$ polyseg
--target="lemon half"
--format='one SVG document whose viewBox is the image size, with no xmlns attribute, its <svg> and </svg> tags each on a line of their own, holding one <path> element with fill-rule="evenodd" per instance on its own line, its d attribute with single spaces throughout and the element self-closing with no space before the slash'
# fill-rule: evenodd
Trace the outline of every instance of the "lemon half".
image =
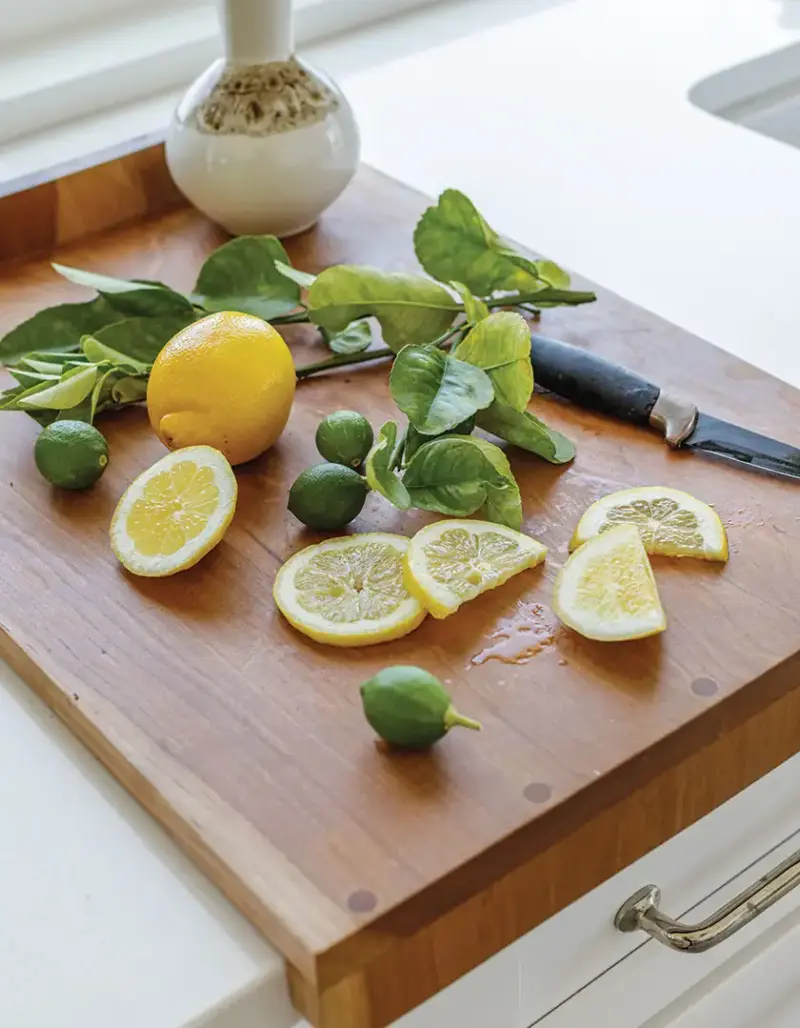
<svg viewBox="0 0 800 1028">
<path fill-rule="evenodd" d="M 523 570 L 536 566 L 545 559 L 547 549 L 533 538 L 498 524 L 476 520 L 450 519 L 434 523 L 420 530 L 411 541 L 406 558 L 406 585 L 435 618 L 444 618 L 455 612 L 461 605 L 485 591 L 498 587 Z"/>
<path fill-rule="evenodd" d="M 136 478 L 120 500 L 112 520 L 110 531 L 112 549 L 122 564 L 134 574 L 150 577 L 165 577 L 192 566 L 219 543 L 232 519 L 236 507 L 237 483 L 229 462 L 219 451 L 207 446 L 197 446 L 173 451 Z"/>
<path fill-rule="evenodd" d="M 399 638 L 416 628 L 427 614 L 417 599 L 410 594 L 403 582 L 403 561 L 410 541 L 404 537 L 382 533 L 366 533 L 333 539 L 307 547 L 290 558 L 279 570 L 273 589 L 275 602 L 283 614 L 294 627 L 316 641 L 339 646 L 364 646 Z"/>
<path fill-rule="evenodd" d="M 570 543 L 570 549 L 576 549 L 588 540 L 616 525 L 631 524 L 639 530 L 647 553 L 671 556 L 686 556 L 723 561 L 728 560 L 728 543 L 725 528 L 714 510 L 703 502 L 680 490 L 659 486 L 648 486 L 623 490 L 607 495 L 591 505 L 581 518 Z"/>
<path fill-rule="evenodd" d="M 642 638 L 662 632 L 666 627 L 666 619 L 648 557 L 638 530 L 634 525 L 621 525 L 611 528 L 585 543 L 571 555 L 557 577 L 554 590 L 553 605 L 555 612 L 563 623 L 587 638 L 603 641 L 624 641 Z"/>
</svg>

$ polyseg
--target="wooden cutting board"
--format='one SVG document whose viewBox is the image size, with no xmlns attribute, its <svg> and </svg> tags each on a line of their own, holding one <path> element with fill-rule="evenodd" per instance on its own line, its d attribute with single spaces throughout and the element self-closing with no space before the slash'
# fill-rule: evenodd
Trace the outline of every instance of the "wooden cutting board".
<svg viewBox="0 0 800 1028">
<path fill-rule="evenodd" d="M 535 411 L 577 441 L 578 458 L 570 468 L 554 468 L 517 450 L 510 453 L 524 499 L 525 529 L 550 547 L 549 561 L 441 622 L 431 619 L 402 641 L 352 652 L 317 646 L 295 632 L 277 614 L 270 596 L 275 571 L 290 554 L 315 539 L 286 512 L 286 493 L 296 474 L 317 459 L 313 433 L 320 416 L 343 406 L 357 407 L 378 426 L 390 411 L 385 364 L 302 382 L 288 429 L 272 452 L 238 472 L 240 498 L 236 519 L 221 546 L 199 566 L 170 580 L 136 580 L 120 570 L 107 545 L 108 520 L 125 485 L 164 452 L 140 409 L 105 418 L 112 457 L 108 472 L 94 491 L 73 495 L 51 491 L 32 465 L 35 424 L 22 414 L 2 415 L 0 430 L 0 650 L 288 959 L 295 1003 L 322 1028 L 374 1028 L 386 1024 L 774 766 L 800 746 L 800 506 L 800 487 L 692 456 L 671 453 L 655 435 L 583 412 L 552 398 L 535 397 Z M 683 488 L 714 504 L 731 532 L 730 565 L 657 560 L 656 572 L 671 626 L 663 637 L 618 646 L 589 642 L 559 627 L 550 608 L 552 583 L 579 515 L 595 498 L 621 487 L 662 483 Z M 541 330 L 593 349 L 701 402 L 709 412 L 800 445 L 800 392 L 602 290 L 597 305 L 545 313 Z M 317 228 L 289 245 L 294 262 L 311 271 L 342 260 L 395 268 L 412 267 L 411 232 L 425 199 L 375 173 L 365 172 Z M 358 685 L 380 667 L 395 663 L 420 663 L 446 681 L 460 709 L 484 722 L 482 733 L 454 735 L 429 754 L 391 754 L 376 743 L 361 714 Z M 64 263 L 190 287 L 204 255 L 223 238 L 195 212 L 184 211 L 59 250 Z M 44 260 L 6 268 L 0 283 L 0 317 L 5 329 L 41 306 L 84 295 L 54 275 Z M 412 533 L 428 516 L 400 513 L 373 497 L 352 529 Z M 323 355 L 311 332 L 286 331 L 299 364 Z"/>
</svg>

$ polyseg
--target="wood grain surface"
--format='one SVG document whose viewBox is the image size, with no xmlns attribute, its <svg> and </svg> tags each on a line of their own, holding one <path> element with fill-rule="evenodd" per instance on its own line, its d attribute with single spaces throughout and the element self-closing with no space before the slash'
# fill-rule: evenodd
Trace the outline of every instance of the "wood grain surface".
<svg viewBox="0 0 800 1028">
<path fill-rule="evenodd" d="M 20 259 L 83 239 L 93 234 L 131 221 L 162 214 L 185 205 L 185 201 L 170 177 L 165 162 L 163 144 L 135 150 L 108 160 L 99 155 L 100 163 L 78 169 L 54 168 L 42 175 L 36 183 L 21 180 L 8 184 L 0 183 L 0 261 Z"/>
<path fill-rule="evenodd" d="M 164 581 L 136 580 L 118 569 L 106 542 L 109 517 L 127 482 L 164 453 L 142 410 L 107 416 L 101 425 L 112 447 L 109 471 L 89 494 L 52 492 L 32 466 L 35 423 L 21 414 L 4 414 L 0 426 L 0 650 L 290 961 L 294 1001 L 321 1028 L 379 1028 L 397 1017 L 752 781 L 800 748 L 800 487 L 669 450 L 655 435 L 536 396 L 533 409 L 578 442 L 575 465 L 559 470 L 517 450 L 509 453 L 523 493 L 526 530 L 551 547 L 548 562 L 440 622 L 430 619 L 405 640 L 353 652 L 317 646 L 292 630 L 274 610 L 269 591 L 279 562 L 315 538 L 285 512 L 286 491 L 298 472 L 317 459 L 312 435 L 321 415 L 351 405 L 379 424 L 390 411 L 385 364 L 303 382 L 286 432 L 272 452 L 238 471 L 240 498 L 235 521 L 220 547 L 193 570 Z M 733 552 L 728 567 L 660 559 L 654 563 L 670 626 L 662 637 L 621 645 L 594 644 L 558 627 L 548 603 L 574 524 L 589 502 L 616 488 L 660 482 L 683 488 L 713 503 L 728 527 Z M 541 331 L 593 349 L 701 402 L 704 410 L 800 445 L 800 393 L 605 291 L 596 305 L 545 313 Z M 311 271 L 341 261 L 412 267 L 411 230 L 425 199 L 374 173 L 364 172 L 317 229 L 289 242 L 294 263 Z M 430 754 L 391 754 L 376 743 L 361 714 L 358 684 L 379 668 L 392 663 L 420 663 L 446 681 L 460 709 L 482 720 L 484 732 L 450 737 Z M 204 256 L 223 236 L 198 215 L 183 211 L 58 251 L 65 263 L 189 287 Z M 0 270 L 0 319 L 6 328 L 43 305 L 84 295 L 41 261 Z M 429 516 L 399 513 L 373 496 L 352 529 L 411 533 Z M 311 332 L 286 330 L 298 364 L 325 355 Z"/>
</svg>

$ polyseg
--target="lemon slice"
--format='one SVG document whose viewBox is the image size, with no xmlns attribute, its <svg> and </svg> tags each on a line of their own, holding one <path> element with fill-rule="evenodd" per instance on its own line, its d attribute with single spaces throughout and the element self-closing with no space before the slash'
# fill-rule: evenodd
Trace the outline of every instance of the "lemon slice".
<svg viewBox="0 0 800 1028">
<path fill-rule="evenodd" d="M 219 543 L 232 519 L 236 506 L 237 482 L 229 463 L 219 450 L 206 446 L 196 446 L 173 451 L 136 478 L 120 500 L 112 520 L 110 531 L 112 549 L 122 564 L 134 574 L 149 577 L 163 577 L 191 567 Z"/>
<path fill-rule="evenodd" d="M 366 533 L 331 539 L 304 549 L 293 556 L 281 567 L 275 580 L 273 595 L 278 608 L 293 626 L 316 641 L 339 646 L 364 646 L 399 638 L 416 628 L 427 614 L 417 599 L 410 595 L 403 581 L 403 560 L 409 545 L 408 538 L 385 533 Z"/>
<path fill-rule="evenodd" d="M 517 573 L 537 565 L 545 559 L 547 549 L 533 538 L 498 524 L 483 521 L 450 519 L 436 522 L 420 530 L 413 538 L 406 557 L 405 580 L 409 589 L 435 618 L 444 618 L 455 612 L 459 606 L 486 591 L 500 586 Z"/>
<path fill-rule="evenodd" d="M 588 540 L 616 525 L 631 524 L 637 526 L 647 553 L 671 556 L 688 556 L 711 560 L 726 561 L 728 557 L 728 544 L 725 529 L 719 517 L 711 507 L 687 493 L 667 487 L 649 486 L 628 489 L 610 494 L 593 503 L 582 516 L 569 545 L 574 550 Z"/>
<path fill-rule="evenodd" d="M 587 542 L 571 555 L 557 577 L 554 590 L 553 605 L 556 614 L 564 624 L 588 638 L 603 641 L 627 641 L 656 634 L 666 630 L 666 620 L 650 563 L 638 530 L 634 525 L 619 525 L 608 529 Z"/>
</svg>

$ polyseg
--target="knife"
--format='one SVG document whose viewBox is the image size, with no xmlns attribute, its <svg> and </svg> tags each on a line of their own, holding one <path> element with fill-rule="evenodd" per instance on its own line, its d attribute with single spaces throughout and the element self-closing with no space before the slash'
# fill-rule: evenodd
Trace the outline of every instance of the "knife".
<svg viewBox="0 0 800 1028">
<path fill-rule="evenodd" d="M 531 355 L 537 385 L 580 405 L 636 424 L 652 426 L 661 432 L 670 446 L 680 449 L 695 450 L 711 456 L 787 478 L 800 480 L 800 449 L 703 413 L 696 406 L 673 395 L 630 370 L 571 344 L 534 334 L 532 338 Z"/>
</svg>

